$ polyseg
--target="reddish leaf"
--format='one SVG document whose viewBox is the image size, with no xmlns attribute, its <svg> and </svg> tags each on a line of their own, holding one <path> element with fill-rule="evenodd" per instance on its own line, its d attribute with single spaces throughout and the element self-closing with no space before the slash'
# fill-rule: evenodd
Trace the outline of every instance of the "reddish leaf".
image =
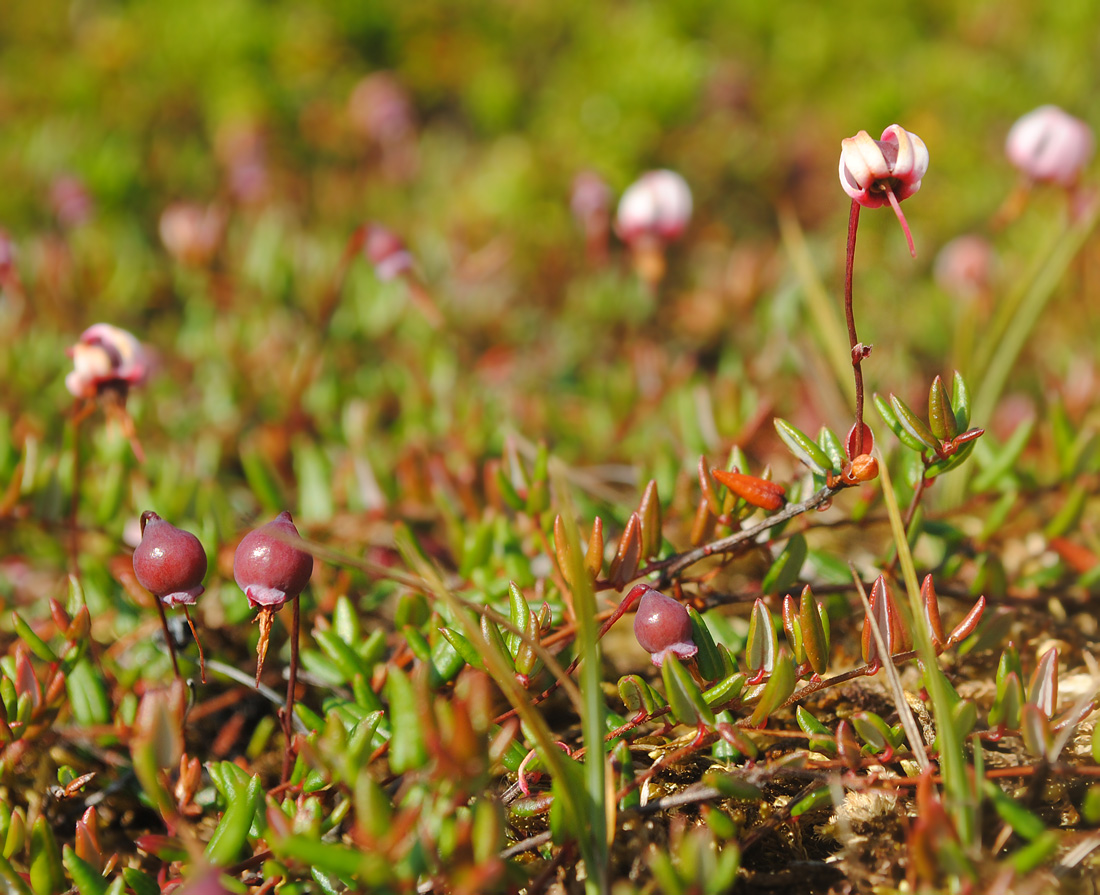
<svg viewBox="0 0 1100 895">
<path fill-rule="evenodd" d="M 714 478 L 739 497 L 751 504 L 769 511 L 774 511 L 780 508 L 785 500 L 785 487 L 768 480 L 734 471 L 715 469 L 711 471 Z"/>
</svg>

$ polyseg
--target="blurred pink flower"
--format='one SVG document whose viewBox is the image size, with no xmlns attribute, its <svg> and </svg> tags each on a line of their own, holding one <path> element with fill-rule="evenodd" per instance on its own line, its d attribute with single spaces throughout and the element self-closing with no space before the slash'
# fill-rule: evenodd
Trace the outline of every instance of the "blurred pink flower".
<svg viewBox="0 0 1100 895">
<path fill-rule="evenodd" d="M 1086 123 L 1054 105 L 1044 105 L 1019 118 L 1011 128 L 1006 139 L 1005 151 L 1011 163 L 1030 179 L 1037 182 L 1046 182 L 1068 187 L 1074 186 L 1094 151 L 1094 139 L 1092 131 Z"/>
<path fill-rule="evenodd" d="M 165 208 L 160 216 L 159 229 L 161 240 L 168 252 L 180 263 L 200 267 L 210 261 L 220 245 L 225 227 L 225 220 L 223 212 L 214 206 L 204 206 L 191 202 L 181 201 L 172 203 Z"/>
<path fill-rule="evenodd" d="M 621 239 L 628 243 L 643 238 L 655 237 L 664 242 L 670 242 L 682 236 L 692 216 L 693 206 L 691 190 L 682 176 L 671 170 L 661 169 L 645 173 L 625 191 L 619 202 L 616 218 L 616 231 Z"/>
<path fill-rule="evenodd" d="M 361 135 L 380 144 L 389 144 L 401 141 L 412 134 L 415 124 L 413 105 L 406 89 L 392 73 L 381 71 L 363 78 L 356 85 L 349 100 L 348 113 L 352 124 Z"/>
<path fill-rule="evenodd" d="M 104 389 L 113 388 L 125 392 L 131 386 L 141 384 L 147 379 L 150 365 L 147 353 L 139 340 L 127 331 L 106 323 L 97 323 L 84 331 L 76 344 L 66 351 L 73 361 L 74 369 L 66 376 L 65 383 L 68 390 L 77 398 L 96 398 Z"/>
<path fill-rule="evenodd" d="M 83 181 L 72 175 L 63 175 L 54 180 L 50 188 L 50 199 L 54 212 L 63 226 L 70 227 L 77 226 L 87 221 L 94 211 L 94 202 Z"/>
<path fill-rule="evenodd" d="M 357 240 L 364 257 L 372 266 L 379 280 L 389 281 L 413 269 L 413 258 L 402 239 L 389 229 L 381 224 L 372 222 L 361 226 L 352 239 Z"/>
<path fill-rule="evenodd" d="M 948 294 L 960 299 L 973 299 L 988 290 L 995 261 L 995 253 L 990 241 L 976 234 L 967 234 L 950 241 L 941 248 L 934 265 L 934 277 L 937 284 Z"/>
</svg>

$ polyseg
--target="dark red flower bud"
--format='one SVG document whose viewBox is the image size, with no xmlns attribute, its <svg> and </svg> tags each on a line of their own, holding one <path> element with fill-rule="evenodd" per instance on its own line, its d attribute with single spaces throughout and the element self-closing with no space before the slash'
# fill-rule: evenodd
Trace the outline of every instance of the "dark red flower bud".
<svg viewBox="0 0 1100 895">
<path fill-rule="evenodd" d="M 634 623 L 634 632 L 639 644 L 651 654 L 653 664 L 660 667 L 667 656 L 673 654 L 680 658 L 688 658 L 697 654 L 698 649 L 692 640 L 692 626 L 690 617 L 684 606 L 675 600 L 646 585 L 638 585 L 644 588 Z"/>
<path fill-rule="evenodd" d="M 296 545 L 301 539 L 289 512 L 283 511 L 272 521 L 248 533 L 239 544 L 234 557 L 234 577 L 237 584 L 246 595 L 251 606 L 276 610 L 289 600 L 298 596 L 308 583 L 313 570 L 313 556 Z"/>
<path fill-rule="evenodd" d="M 133 556 L 133 568 L 139 583 L 168 606 L 192 605 L 204 590 L 202 582 L 207 570 L 207 556 L 198 538 L 189 532 L 177 528 L 152 511 L 146 511 L 141 516 L 142 539 Z"/>
</svg>

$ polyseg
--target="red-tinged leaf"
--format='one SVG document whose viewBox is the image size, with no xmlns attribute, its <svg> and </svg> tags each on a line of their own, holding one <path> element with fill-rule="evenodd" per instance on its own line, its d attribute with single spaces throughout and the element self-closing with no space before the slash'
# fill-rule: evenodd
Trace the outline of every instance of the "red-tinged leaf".
<svg viewBox="0 0 1100 895">
<path fill-rule="evenodd" d="M 926 621 L 929 627 L 934 645 L 938 647 L 943 645 L 947 641 L 943 630 L 937 595 L 935 591 L 932 575 L 930 574 L 925 577 L 921 587 L 921 599 Z"/>
<path fill-rule="evenodd" d="M 44 697 L 42 687 L 38 680 L 30 660 L 28 650 L 21 641 L 15 645 L 15 682 L 16 692 L 21 696 L 27 693 L 30 697 L 32 706 L 36 708 L 42 704 Z"/>
<path fill-rule="evenodd" d="M 647 559 L 655 556 L 659 553 L 662 542 L 662 515 L 656 480 L 651 479 L 644 492 L 637 513 L 641 523 L 641 549 L 642 557 Z"/>
<path fill-rule="evenodd" d="M 620 540 L 617 552 L 612 561 L 609 573 L 609 580 L 613 589 L 620 589 L 627 583 L 636 577 L 642 554 L 641 543 L 641 523 L 637 513 L 632 513 Z"/>
<path fill-rule="evenodd" d="M 815 673 L 820 675 L 826 670 L 830 653 L 829 632 L 826 627 L 828 618 L 822 605 L 815 598 L 809 585 L 806 585 L 802 592 L 799 609 L 799 624 L 802 636 L 802 644 L 805 655 Z"/>
<path fill-rule="evenodd" d="M 1100 560 L 1095 553 L 1085 546 L 1073 542 L 1063 537 L 1054 537 L 1049 540 L 1048 545 L 1072 569 L 1079 574 L 1083 574 L 1092 570 Z"/>
<path fill-rule="evenodd" d="M 988 718 L 990 725 L 994 727 L 1002 727 L 1013 730 L 1018 729 L 1021 722 L 1021 709 L 1024 702 L 1023 689 L 1020 679 L 1016 672 L 1011 671 L 999 680 L 994 701 L 989 713 Z"/>
<path fill-rule="evenodd" d="M 908 650 L 911 646 L 911 641 L 893 596 L 892 591 L 884 577 L 880 575 L 873 585 L 869 600 L 871 612 L 865 619 L 862 635 L 862 652 L 865 663 L 871 663 L 880 658 L 871 625 L 871 615 L 875 619 L 887 650 L 891 655 Z"/>
<path fill-rule="evenodd" d="M 758 677 L 772 671 L 778 649 L 778 636 L 770 613 L 762 600 L 758 598 L 754 603 L 750 617 L 750 622 L 746 648 L 746 667 Z"/>
<path fill-rule="evenodd" d="M 1028 703 L 1037 706 L 1048 719 L 1052 717 L 1057 705 L 1058 683 L 1058 649 L 1052 646 L 1041 657 L 1029 683 L 1028 694 Z"/>
<path fill-rule="evenodd" d="M 560 514 L 555 517 L 554 526 L 554 534 L 555 548 L 559 569 L 565 580 L 575 587 L 575 583 L 570 581 L 570 575 L 569 570 L 571 566 L 569 561 L 567 533 L 564 527 L 566 523 Z"/>
<path fill-rule="evenodd" d="M 718 518 L 711 512 L 710 507 L 705 497 L 700 499 L 693 522 L 690 537 L 690 542 L 693 547 L 697 547 L 710 539 L 713 535 Z"/>
<path fill-rule="evenodd" d="M 1028 702 L 1021 709 L 1020 733 L 1029 752 L 1037 757 L 1047 757 L 1052 748 L 1053 744 L 1053 734 L 1048 716 L 1035 704 Z"/>
<path fill-rule="evenodd" d="M 602 569 L 604 550 L 604 540 L 602 519 L 597 516 L 594 521 L 592 535 L 588 543 L 584 563 L 586 570 L 593 580 L 598 578 Z M 555 530 L 555 540 L 558 541 L 556 529 Z"/>
<path fill-rule="evenodd" d="M 784 595 L 782 610 L 782 622 L 787 641 L 791 649 L 795 662 L 800 665 L 807 659 L 803 647 L 803 639 L 800 627 L 797 605 L 791 594 Z"/>
<path fill-rule="evenodd" d="M 985 430 L 981 428 L 971 428 L 955 436 L 952 440 L 953 444 L 958 448 L 962 445 L 975 440 L 985 434 Z"/>
<path fill-rule="evenodd" d="M 771 511 L 778 510 L 785 503 L 785 487 L 768 480 L 734 471 L 714 469 L 711 474 L 720 483 L 724 485 L 732 492 L 752 505 Z"/>
<path fill-rule="evenodd" d="M 929 391 L 928 404 L 928 410 L 929 426 L 934 436 L 942 441 L 950 441 L 958 433 L 955 412 L 951 404 L 950 398 L 941 376 L 937 375 L 933 381 Z"/>
<path fill-rule="evenodd" d="M 852 460 L 859 455 L 872 453 L 874 445 L 874 438 L 873 433 L 869 426 L 864 422 L 862 426 L 863 437 L 862 450 L 857 443 L 857 426 L 854 422 L 846 435 L 845 444 L 845 449 L 848 459 Z"/>
<path fill-rule="evenodd" d="M 722 511 L 722 506 L 714 487 L 714 483 L 707 464 L 705 456 L 700 456 L 698 467 L 698 476 L 701 492 L 711 512 L 716 516 L 720 515 Z"/>
<path fill-rule="evenodd" d="M 891 393 L 890 403 L 899 424 L 903 429 L 926 449 L 937 454 L 941 454 L 941 447 L 937 439 L 925 423 L 899 398 Z"/>
<path fill-rule="evenodd" d="M 860 749 L 854 733 L 852 724 L 845 718 L 837 725 L 836 740 L 838 755 L 841 760 L 848 768 L 853 770 L 858 768 L 860 764 Z"/>
<path fill-rule="evenodd" d="M 981 620 L 986 603 L 984 595 L 980 597 L 964 618 L 952 631 L 948 637 L 945 645 L 950 647 L 960 642 L 973 632 Z"/>
</svg>

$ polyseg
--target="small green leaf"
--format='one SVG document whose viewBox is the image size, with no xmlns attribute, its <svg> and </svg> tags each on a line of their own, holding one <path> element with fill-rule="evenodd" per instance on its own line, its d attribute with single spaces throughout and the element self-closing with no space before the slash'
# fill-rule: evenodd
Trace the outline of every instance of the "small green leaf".
<svg viewBox="0 0 1100 895">
<path fill-rule="evenodd" d="M 828 806 L 832 806 L 832 797 L 828 786 L 823 786 L 814 790 L 795 803 L 790 810 L 791 817 L 797 817 L 812 810 Z"/>
<path fill-rule="evenodd" d="M 1057 830 L 1046 830 L 1029 843 L 1014 853 L 1009 859 L 1014 871 L 1022 877 L 1027 875 L 1048 863 L 1058 850 L 1061 843 L 1061 838 Z"/>
<path fill-rule="evenodd" d="M 636 715 L 643 713 L 648 716 L 665 705 L 664 699 L 646 682 L 639 675 L 631 674 L 620 678 L 618 684 L 619 693 L 627 712 Z"/>
<path fill-rule="evenodd" d="M 393 772 L 398 774 L 421 767 L 426 763 L 428 757 L 418 710 L 419 698 L 411 681 L 400 668 L 390 667 L 386 687 L 390 710 L 392 732 L 389 754 L 390 764 Z"/>
<path fill-rule="evenodd" d="M 788 652 L 784 648 L 779 653 L 769 678 L 750 717 L 750 724 L 755 727 L 762 727 L 770 716 L 793 694 L 797 679 L 794 664 Z"/>
<path fill-rule="evenodd" d="M 969 392 L 963 377 L 959 372 L 955 370 L 953 384 L 952 403 L 954 410 L 957 432 L 966 431 L 969 426 L 971 409 Z"/>
<path fill-rule="evenodd" d="M 445 627 L 439 629 L 440 634 L 470 666 L 483 669 L 483 659 L 477 650 L 464 635 L 451 628 Z"/>
<path fill-rule="evenodd" d="M 941 441 L 948 441 L 954 438 L 958 431 L 956 416 L 946 389 L 941 377 L 937 375 L 933 381 L 929 391 L 928 408 L 929 427 L 933 435 Z"/>
<path fill-rule="evenodd" d="M 345 682 L 349 682 L 358 674 L 370 678 L 371 670 L 356 652 L 351 645 L 332 630 L 318 630 L 314 630 L 314 639 L 323 652 L 334 664 L 339 670 L 343 677 Z"/>
<path fill-rule="evenodd" d="M 829 456 L 813 439 L 783 419 L 775 418 L 774 423 L 777 433 L 797 459 L 801 461 L 817 475 L 824 476 L 832 466 Z"/>
<path fill-rule="evenodd" d="M 750 616 L 749 630 L 746 645 L 746 666 L 752 673 L 772 671 L 779 645 L 777 633 L 771 615 L 763 601 L 758 598 L 754 603 Z"/>
<path fill-rule="evenodd" d="M 823 674 L 827 667 L 830 653 L 830 633 L 828 616 L 824 605 L 816 600 L 808 584 L 803 589 L 799 606 L 799 624 L 803 649 L 813 671 L 818 675 Z"/>
<path fill-rule="evenodd" d="M 515 582 L 509 582 L 508 588 L 509 598 L 509 618 L 511 629 L 504 636 L 509 654 L 514 657 L 521 646 L 522 640 L 519 632 L 523 632 L 527 629 L 531 612 L 527 599 Z"/>
<path fill-rule="evenodd" d="M 939 442 L 925 423 L 899 398 L 891 393 L 890 403 L 899 424 L 910 436 L 915 439 L 927 450 L 937 454 L 940 450 Z"/>
<path fill-rule="evenodd" d="M 692 625 L 692 639 L 698 649 L 696 659 L 699 672 L 703 679 L 707 681 L 713 681 L 721 678 L 725 670 L 722 657 L 712 636 L 705 622 L 698 612 L 692 606 L 686 606 Z"/>
<path fill-rule="evenodd" d="M 840 473 L 843 469 L 847 460 L 843 443 L 839 437 L 827 427 L 822 427 L 819 432 L 817 441 L 829 458 L 833 473 Z"/>
<path fill-rule="evenodd" d="M 66 890 L 65 879 L 60 850 L 52 829 L 44 816 L 40 815 L 34 822 L 31 830 L 30 843 L 30 865 L 29 872 L 31 887 L 37 895 L 52 895 Z"/>
<path fill-rule="evenodd" d="M 666 697 L 674 715 L 680 723 L 691 726 L 697 726 L 702 723 L 712 725 L 716 722 L 714 713 L 704 698 L 698 686 L 689 673 L 675 656 L 669 655 L 664 661 L 662 667 L 662 677 L 666 692 Z"/>
<path fill-rule="evenodd" d="M 45 641 L 38 636 L 18 612 L 13 612 L 12 617 L 14 632 L 26 645 L 36 657 L 46 662 L 55 663 L 59 662 L 58 657 Z"/>
<path fill-rule="evenodd" d="M 796 706 L 796 720 L 799 726 L 809 737 L 808 745 L 810 750 L 828 755 L 837 755 L 837 745 L 835 737 L 824 724 L 823 724 L 802 706 Z"/>
<path fill-rule="evenodd" d="M 873 397 L 873 402 L 880 415 L 894 434 L 904 446 L 918 453 L 922 453 L 927 449 L 919 440 L 908 432 L 901 424 L 889 401 L 876 393 Z"/>
<path fill-rule="evenodd" d="M 251 776 L 248 786 L 243 795 L 229 801 L 225 811 L 204 851 L 204 855 L 213 865 L 223 867 L 228 866 L 237 861 L 255 820 L 256 813 L 263 801 L 263 787 L 260 775 Z"/>
<path fill-rule="evenodd" d="M 734 672 L 703 692 L 704 700 L 711 706 L 718 706 L 738 698 L 744 687 L 747 677 L 743 672 Z"/>
<path fill-rule="evenodd" d="M 148 874 L 135 868 L 126 867 L 122 871 L 122 878 L 129 889 L 136 895 L 160 895 L 161 890 L 155 879 Z"/>
<path fill-rule="evenodd" d="M 73 666 L 66 679 L 66 690 L 75 720 L 82 726 L 94 726 L 110 723 L 111 709 L 106 688 L 99 673 L 88 659 L 83 658 Z"/>
<path fill-rule="evenodd" d="M 67 843 L 63 848 L 62 860 L 80 895 L 106 895 L 108 888 L 108 883 L 95 869 L 92 865 L 80 858 Z"/>
</svg>

